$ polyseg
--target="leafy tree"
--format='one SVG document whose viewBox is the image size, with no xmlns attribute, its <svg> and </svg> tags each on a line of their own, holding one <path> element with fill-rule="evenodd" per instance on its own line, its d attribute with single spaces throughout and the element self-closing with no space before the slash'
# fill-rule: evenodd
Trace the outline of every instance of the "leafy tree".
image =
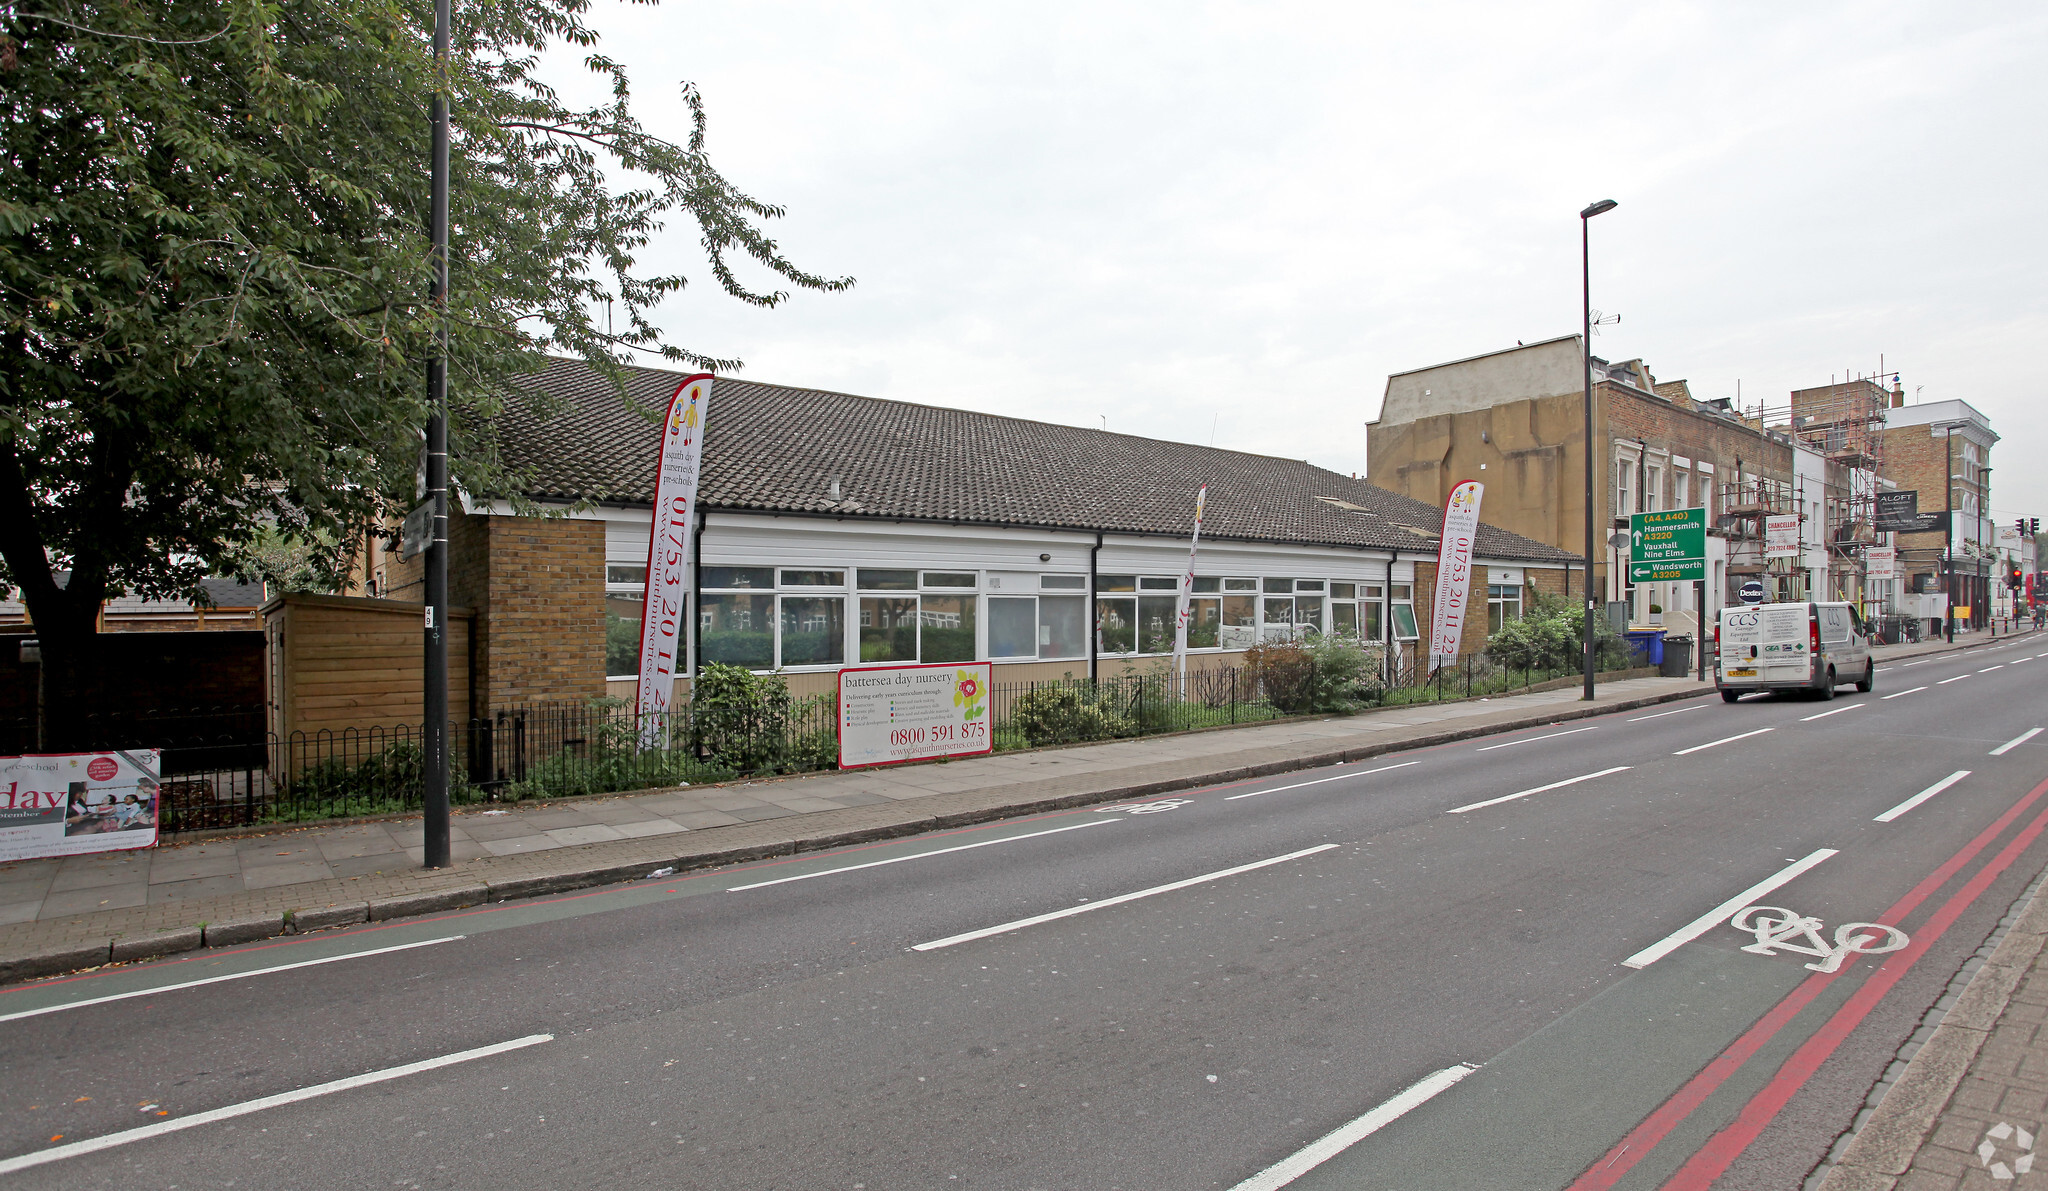
<svg viewBox="0 0 2048 1191">
<path fill-rule="evenodd" d="M 90 647 L 98 605 L 111 594 L 195 598 L 206 573 L 263 573 L 279 536 L 309 548 L 312 570 L 337 578 L 364 524 L 410 501 L 427 404 L 423 370 L 439 317 L 427 300 L 432 5 L 422 0 L 82 0 L 45 6 L 0 0 L 0 556 L 43 638 L 47 700 Z M 742 267 L 794 288 L 837 291 L 852 283 L 799 270 L 760 228 L 783 210 L 740 192 L 711 165 L 701 97 L 684 86 L 693 126 L 680 144 L 651 134 L 634 118 L 626 73 L 598 51 L 582 0 L 484 0 L 458 5 L 447 86 L 452 99 L 450 372 L 453 479 L 473 495 L 514 495 L 519 487 L 492 445 L 499 416 L 545 417 L 551 410 L 518 382 L 551 353 L 581 356 L 614 378 L 633 350 L 712 369 L 738 366 L 664 342 L 651 314 L 686 278 L 643 270 L 636 257 L 677 213 L 694 220 L 711 274 L 728 295 L 774 307 L 788 291 L 750 286 Z M 611 89 L 597 106 L 572 106 L 539 79 L 540 58 L 551 48 L 580 53 Z"/>
</svg>

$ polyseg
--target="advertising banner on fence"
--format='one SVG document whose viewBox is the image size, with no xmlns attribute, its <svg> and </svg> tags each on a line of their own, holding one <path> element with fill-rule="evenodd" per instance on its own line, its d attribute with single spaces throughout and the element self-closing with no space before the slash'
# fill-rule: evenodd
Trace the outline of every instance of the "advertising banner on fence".
<svg viewBox="0 0 2048 1191">
<path fill-rule="evenodd" d="M 1196 497 L 1193 530 L 1188 565 L 1180 581 L 1177 601 L 1174 658 L 1175 671 L 1180 680 L 1185 680 L 1187 642 L 1195 564 L 1206 500 L 1206 482 L 1200 486 Z"/>
<path fill-rule="evenodd" d="M 1800 553 L 1800 516 L 1796 514 L 1774 514 L 1765 516 L 1764 537 L 1764 558 L 1796 558 Z"/>
<path fill-rule="evenodd" d="M 1473 551 L 1484 487 L 1474 480 L 1456 485 L 1446 502 L 1437 571 L 1430 643 L 1431 669 L 1456 659 L 1467 610 Z"/>
<path fill-rule="evenodd" d="M 912 665 L 851 668 L 839 670 L 838 720 L 840 768 L 845 769 L 934 758 L 986 754 L 993 748 L 989 709 L 991 666 L 985 662 L 953 665 Z"/>
<path fill-rule="evenodd" d="M 157 843 L 160 802 L 160 754 L 156 749 L 0 757 L 0 862 L 149 847 Z"/>
<path fill-rule="evenodd" d="M 637 703 L 642 739 L 651 744 L 661 740 L 678 668 L 683 665 L 687 634 L 686 609 L 704 426 L 713 379 L 710 374 L 697 374 L 682 380 L 672 396 L 666 416 L 654 496 L 654 509 L 641 632 Z"/>
</svg>

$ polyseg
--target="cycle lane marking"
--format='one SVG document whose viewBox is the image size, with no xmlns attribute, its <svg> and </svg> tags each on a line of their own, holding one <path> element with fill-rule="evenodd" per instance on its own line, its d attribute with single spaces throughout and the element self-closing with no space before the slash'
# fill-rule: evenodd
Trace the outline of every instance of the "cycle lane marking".
<svg viewBox="0 0 2048 1191">
<path fill-rule="evenodd" d="M 1286 791 L 1354 777 L 1360 777 L 1415 765 L 1421 762 L 1410 761 L 1368 770 L 1341 774 L 1288 785 L 1227 796 L 1222 800 L 1227 801 L 1258 796 L 1262 794 Z"/>
<path fill-rule="evenodd" d="M 11 1173 L 277 1107 L 517 1050 L 552 1041 L 553 1034 L 537 1034 L 382 1070 L 365 1073 L 123 1131 L 40 1150 L 0 1160 L 0 1175 Z"/>
<path fill-rule="evenodd" d="M 1325 1135 L 1293 1154 L 1234 1186 L 1230 1191 L 1276 1191 L 1445 1091 L 1478 1069 L 1475 1064 L 1460 1064 L 1433 1073 L 1352 1121 Z"/>
<path fill-rule="evenodd" d="M 1705 914 L 1624 960 L 1623 966 L 1639 970 L 1652 964 L 1731 919 L 1738 912 L 1838 853 L 1837 849 L 1821 848 L 1720 904 Z"/>
<path fill-rule="evenodd" d="M 2001 756 L 2044 731 L 2040 726 L 2027 731 L 2019 736 L 1992 750 L 1988 755 L 1995 756 Z"/>
<path fill-rule="evenodd" d="M 1616 766 L 1596 772 L 1575 777 L 1507 795 L 1451 809 L 1446 813 L 1459 814 L 1500 804 L 1621 772 L 1631 769 L 1631 766 Z"/>
<path fill-rule="evenodd" d="M 1339 844 L 1325 844 L 1089 903 L 954 935 L 911 946 L 911 950 L 921 952 L 932 951 L 1094 911 L 1288 862 L 1338 848 Z"/>
<path fill-rule="evenodd" d="M 1939 782 L 1916 794 L 1900 804 L 1875 817 L 1874 822 L 1889 823 L 1894 821 L 1923 803 L 1946 790 L 1970 775 L 1971 771 L 1964 770 L 1953 773 Z"/>
<path fill-rule="evenodd" d="M 1802 1012 L 1840 973 L 1816 973 L 1805 980 L 1601 1157 L 1566 1191 L 1603 1191 L 1621 1180 L 1631 1169 Z M 1896 925 L 1936 892 L 2048 792 L 2046 780 L 2027 793 L 1983 831 L 1874 920 L 1879 925 Z M 1987 886 L 2048 824 L 2048 812 L 2044 812 L 1978 876 Z M 1930 920 L 1903 956 L 1905 968 L 1940 936 Z M 1896 958 L 1878 970 L 1882 976 L 1897 962 Z M 1969 891 L 1967 884 L 1958 899 Z"/>
<path fill-rule="evenodd" d="M 1596 725 L 1550 734 L 1481 747 L 1473 751 L 1491 751 L 1541 741 L 1548 740 L 1595 730 Z"/>
</svg>

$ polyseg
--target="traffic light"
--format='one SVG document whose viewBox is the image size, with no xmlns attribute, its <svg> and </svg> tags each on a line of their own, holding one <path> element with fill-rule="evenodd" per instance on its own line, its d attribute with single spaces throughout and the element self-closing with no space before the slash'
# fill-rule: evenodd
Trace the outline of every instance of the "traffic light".
<svg viewBox="0 0 2048 1191">
<path fill-rule="evenodd" d="M 2031 521 L 2029 532 L 2032 534 L 2039 534 L 2040 530 L 2040 517 L 2034 517 L 2029 520 Z"/>
<path fill-rule="evenodd" d="M 2017 562 L 2010 564 L 2007 580 L 2009 588 L 2017 590 L 2024 586 L 2024 576 L 2021 568 Z"/>
<path fill-rule="evenodd" d="M 2022 536 L 2026 536 L 2029 532 L 2029 519 L 2025 517 L 2016 518 L 2016 532 Z"/>
</svg>

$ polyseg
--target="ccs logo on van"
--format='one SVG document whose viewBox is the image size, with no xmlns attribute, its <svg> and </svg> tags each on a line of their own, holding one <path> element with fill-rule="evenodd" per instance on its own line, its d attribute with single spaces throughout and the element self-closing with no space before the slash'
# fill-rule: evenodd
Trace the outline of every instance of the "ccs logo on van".
<svg viewBox="0 0 2048 1191">
<path fill-rule="evenodd" d="M 1727 616 L 1727 623 L 1729 627 L 1752 628 L 1759 626 L 1761 616 L 1755 612 L 1729 612 Z"/>
</svg>

